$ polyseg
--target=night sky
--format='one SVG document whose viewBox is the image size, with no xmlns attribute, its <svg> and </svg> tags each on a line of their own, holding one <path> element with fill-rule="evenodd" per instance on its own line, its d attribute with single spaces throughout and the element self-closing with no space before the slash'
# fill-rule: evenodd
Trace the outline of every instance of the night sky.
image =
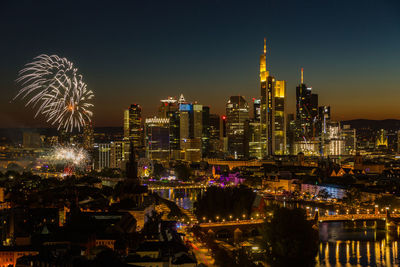
<svg viewBox="0 0 400 267">
<path fill-rule="evenodd" d="M 144 116 L 151 116 L 155 114 L 161 99 L 183 93 L 187 99 L 211 106 L 211 113 L 223 114 L 228 96 L 242 94 L 249 100 L 260 95 L 259 76 L 259 57 L 263 49 L 263 37 L 267 38 L 268 46 L 267 65 L 272 75 L 287 82 L 287 107 L 289 112 L 294 112 L 295 100 L 295 88 L 300 78 L 300 66 L 305 68 L 305 83 L 319 94 L 320 104 L 331 105 L 333 119 L 341 120 L 361 118 L 375 119 L 400 118 L 400 4 L 395 1 L 344 0 L 287 1 L 283 0 L 263 1 L 150 1 L 0 1 L 0 127 L 41 126 L 46 125 L 39 119 L 34 120 L 32 108 L 25 108 L 22 100 L 11 101 L 17 90 L 15 80 L 19 69 L 38 55 L 43 53 L 59 55 L 73 61 L 83 75 L 87 84 L 95 93 L 95 126 L 122 126 L 123 111 L 131 103 L 142 104 Z"/>
</svg>

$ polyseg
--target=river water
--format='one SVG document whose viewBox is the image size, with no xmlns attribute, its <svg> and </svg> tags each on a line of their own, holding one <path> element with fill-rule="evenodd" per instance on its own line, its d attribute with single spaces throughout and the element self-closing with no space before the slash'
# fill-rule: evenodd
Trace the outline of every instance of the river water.
<svg viewBox="0 0 400 267">
<path fill-rule="evenodd" d="M 353 266 L 400 266 L 399 252 L 399 235 L 394 236 L 389 234 L 383 227 L 374 227 L 371 223 L 366 225 L 336 222 L 319 223 L 319 231 L 320 241 L 316 267 L 329 266 L 342 267 Z M 192 209 L 193 205 L 197 198 L 199 193 L 204 192 L 204 189 L 165 189 L 161 190 L 154 190 L 162 197 L 173 201 L 178 205 L 186 209 Z"/>
</svg>

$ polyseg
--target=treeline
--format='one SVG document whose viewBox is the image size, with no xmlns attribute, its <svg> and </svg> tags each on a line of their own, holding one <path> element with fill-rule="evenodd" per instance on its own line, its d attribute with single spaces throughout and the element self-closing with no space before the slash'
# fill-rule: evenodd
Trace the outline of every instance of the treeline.
<svg viewBox="0 0 400 267">
<path fill-rule="evenodd" d="M 203 217 L 209 220 L 224 219 L 229 220 L 230 218 L 234 219 L 238 218 L 241 219 L 250 217 L 252 206 L 257 194 L 251 189 L 245 186 L 233 187 L 227 187 L 223 188 L 214 186 L 209 188 L 203 194 L 198 196 L 197 200 L 194 204 L 194 212 L 199 221 L 203 221 Z"/>
</svg>

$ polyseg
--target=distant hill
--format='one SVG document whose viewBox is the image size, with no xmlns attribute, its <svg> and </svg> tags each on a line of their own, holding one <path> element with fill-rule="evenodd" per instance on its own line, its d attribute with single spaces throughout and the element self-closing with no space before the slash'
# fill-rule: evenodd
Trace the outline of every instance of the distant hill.
<svg viewBox="0 0 400 267">
<path fill-rule="evenodd" d="M 51 136 L 55 136 L 59 134 L 56 128 L 0 128 L 0 143 L 6 143 L 10 142 L 15 143 L 22 143 L 22 137 L 24 132 L 34 132 L 38 133 L 42 135 Z M 94 130 L 95 133 L 104 133 L 108 135 L 114 135 L 123 134 L 123 127 L 95 127 Z"/>
<path fill-rule="evenodd" d="M 343 125 L 351 125 L 351 127 L 356 129 L 369 128 L 373 130 L 385 129 L 386 130 L 399 130 L 400 128 L 400 120 L 394 119 L 377 120 L 359 119 L 354 119 L 356 120 L 341 121 L 342 126 Z"/>
</svg>

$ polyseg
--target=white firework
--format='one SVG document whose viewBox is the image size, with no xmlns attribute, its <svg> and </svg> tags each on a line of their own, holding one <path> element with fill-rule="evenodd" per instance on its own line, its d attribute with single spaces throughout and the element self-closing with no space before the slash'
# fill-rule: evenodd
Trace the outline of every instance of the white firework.
<svg viewBox="0 0 400 267">
<path fill-rule="evenodd" d="M 73 131 L 76 127 L 78 130 L 91 121 L 93 104 L 90 102 L 94 97 L 93 91 L 89 90 L 84 82 L 82 77 L 72 63 L 65 58 L 61 58 L 56 55 L 48 55 L 42 54 L 35 58 L 33 62 L 26 64 L 24 69 L 20 71 L 17 81 L 22 87 L 15 98 L 19 97 L 28 99 L 26 106 L 30 105 L 37 109 L 35 117 L 41 114 L 45 117 L 46 121 L 54 125 L 58 125 L 57 129 L 63 128 L 68 131 Z"/>
<path fill-rule="evenodd" d="M 81 167 L 85 166 L 88 162 L 89 161 L 89 157 L 87 151 L 82 148 L 77 147 L 73 146 L 57 146 L 52 149 L 48 156 L 48 160 L 52 163 L 56 164 L 60 164 L 71 165 L 75 167 Z"/>
</svg>

